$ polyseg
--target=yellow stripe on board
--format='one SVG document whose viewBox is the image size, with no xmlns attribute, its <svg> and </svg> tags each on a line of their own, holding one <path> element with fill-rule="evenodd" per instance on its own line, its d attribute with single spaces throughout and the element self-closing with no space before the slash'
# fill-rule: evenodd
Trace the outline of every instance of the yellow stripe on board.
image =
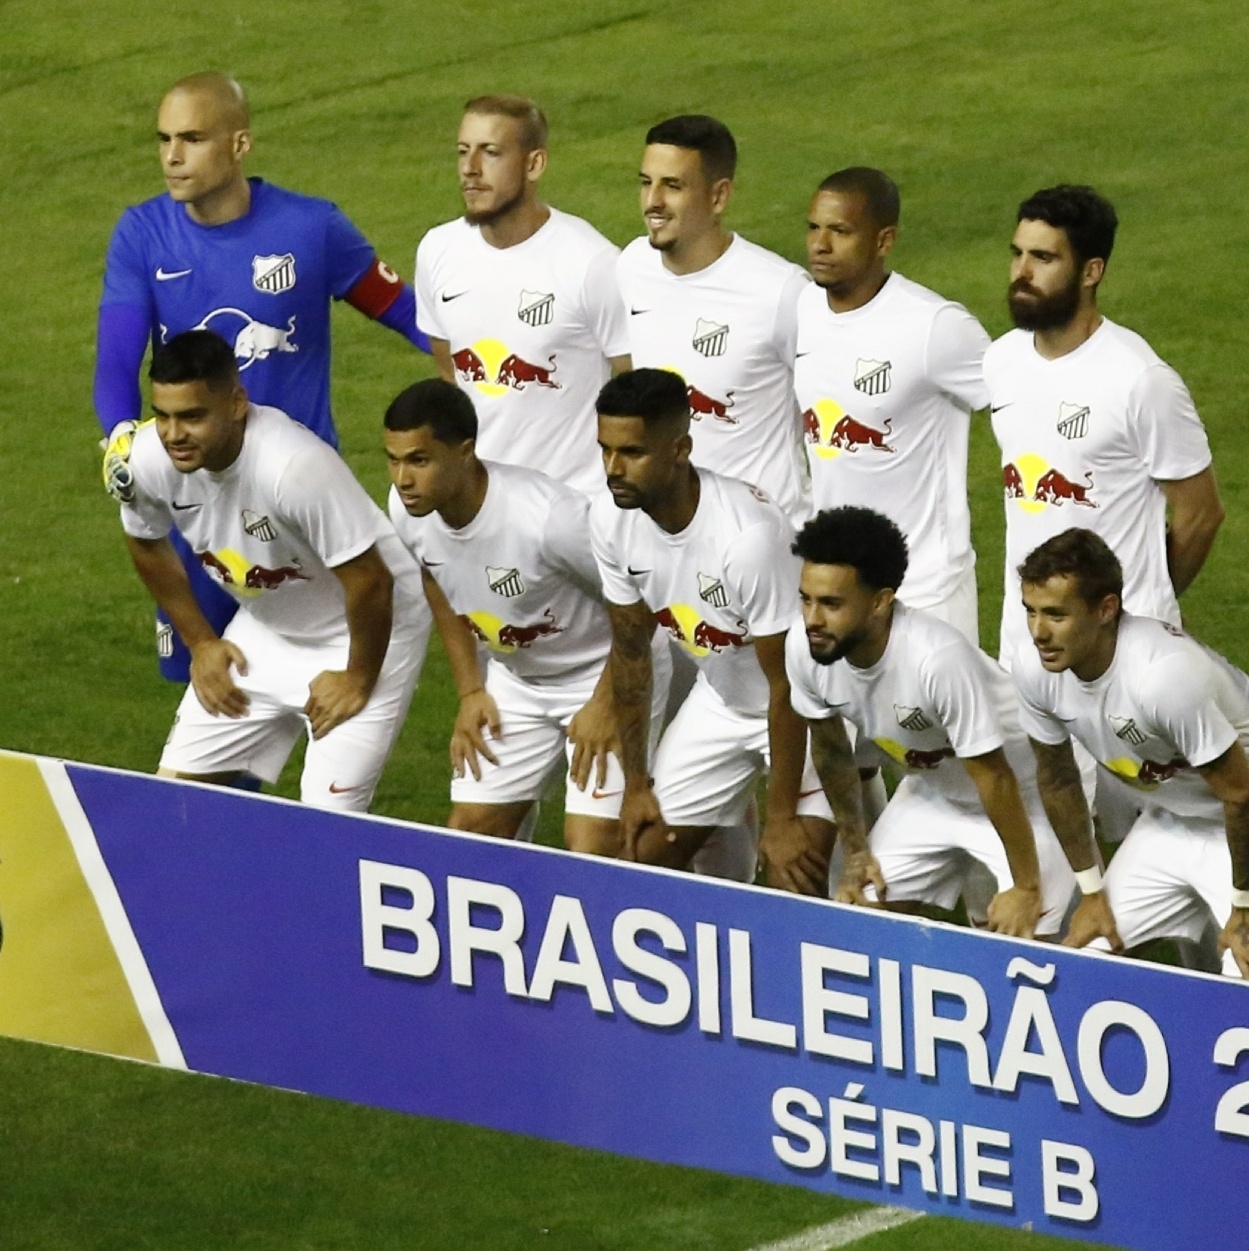
<svg viewBox="0 0 1249 1251">
<path fill-rule="evenodd" d="M 157 1055 L 61 819 L 42 779 L 36 759 L 0 753 L 0 926 L 4 931 L 0 955 L 0 1034 L 156 1062 Z"/>
</svg>

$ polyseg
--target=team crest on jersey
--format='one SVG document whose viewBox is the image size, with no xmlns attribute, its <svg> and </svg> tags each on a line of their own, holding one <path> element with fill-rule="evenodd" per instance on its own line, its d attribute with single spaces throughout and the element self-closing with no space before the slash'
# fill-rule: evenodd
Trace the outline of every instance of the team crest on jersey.
<svg viewBox="0 0 1249 1251">
<path fill-rule="evenodd" d="M 245 531 L 250 535 L 265 542 L 274 541 L 277 537 L 277 532 L 267 516 L 261 516 L 248 509 L 242 509 L 242 518 Z"/>
<path fill-rule="evenodd" d="M 296 285 L 295 257 L 291 252 L 280 256 L 276 255 L 263 256 L 257 255 L 253 257 L 253 285 L 257 290 L 267 294 L 276 295 L 289 291 Z"/>
<path fill-rule="evenodd" d="M 486 566 L 486 572 L 490 589 L 497 594 L 510 598 L 522 595 L 525 591 L 525 585 L 517 568 L 503 568 Z"/>
<path fill-rule="evenodd" d="M 720 357 L 726 352 L 729 327 L 700 318 L 696 322 L 692 345 L 697 352 L 705 357 Z"/>
<path fill-rule="evenodd" d="M 554 294 L 530 291 L 521 289 L 519 301 L 518 316 L 526 324 L 533 327 L 551 324 L 553 318 Z"/>
<path fill-rule="evenodd" d="M 174 636 L 173 627 L 169 623 L 158 620 L 156 626 L 156 648 L 158 657 L 162 659 L 169 659 L 174 653 Z"/>
<path fill-rule="evenodd" d="M 1140 746 L 1146 742 L 1147 736 L 1137 727 L 1134 718 L 1127 718 L 1111 716 L 1109 718 L 1115 735 L 1133 746 Z"/>
<path fill-rule="evenodd" d="M 933 728 L 933 721 L 918 707 L 911 707 L 894 704 L 895 714 L 899 725 L 904 729 L 914 732 L 920 732 Z"/>
<path fill-rule="evenodd" d="M 854 388 L 865 395 L 874 396 L 887 393 L 891 385 L 891 362 L 887 361 L 883 362 L 859 358 L 856 362 L 853 384 Z"/>
<path fill-rule="evenodd" d="M 700 598 L 712 606 L 718 608 L 726 608 L 728 604 L 728 597 L 720 578 L 698 572 L 699 593 Z"/>
<path fill-rule="evenodd" d="M 1069 441 L 1083 438 L 1088 434 L 1090 411 L 1090 407 L 1061 401 L 1057 427 L 1057 432 Z"/>
</svg>

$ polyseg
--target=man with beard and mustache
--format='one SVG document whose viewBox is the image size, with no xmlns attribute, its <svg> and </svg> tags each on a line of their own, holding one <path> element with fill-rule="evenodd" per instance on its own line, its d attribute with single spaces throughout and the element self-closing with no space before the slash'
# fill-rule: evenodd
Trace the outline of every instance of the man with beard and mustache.
<svg viewBox="0 0 1249 1251">
<path fill-rule="evenodd" d="M 596 441 L 594 400 L 609 374 L 629 367 L 628 329 L 614 274 L 618 249 L 585 221 L 548 206 L 539 198 L 538 185 L 547 164 L 547 118 L 530 99 L 493 94 L 468 102 L 458 135 L 458 169 L 465 216 L 432 228 L 422 239 L 416 254 L 416 287 L 424 304 L 417 315 L 421 329 L 429 334 L 440 377 L 463 388 L 473 400 L 481 423 L 477 449 L 484 459 L 535 468 L 587 494 L 602 489 L 602 471 Z"/>
<path fill-rule="evenodd" d="M 910 550 L 909 574 L 899 593 L 904 603 L 937 614 L 978 643 L 977 593 L 967 490 L 970 412 L 987 406 L 981 363 L 991 340 L 978 321 L 961 305 L 887 268 L 901 215 L 899 190 L 887 173 L 868 167 L 851 167 L 834 172 L 817 187 L 807 210 L 806 239 L 809 270 L 815 282 L 799 296 L 795 387 L 803 417 L 815 510 L 848 503 L 881 509 L 902 529 Z"/>
<path fill-rule="evenodd" d="M 908 566 L 907 544 L 897 525 L 881 513 L 857 506 L 822 511 L 801 530 L 792 548 L 803 561 L 800 578 L 801 617 L 787 632 L 784 655 L 792 705 L 810 727 L 812 755 L 843 843 L 843 868 L 834 898 L 911 912 L 926 904 L 952 909 L 975 869 L 992 875 L 994 896 L 987 908 L 988 928 L 1020 938 L 1056 936 L 1076 882 L 1039 799 L 1034 758 L 1019 725 L 1018 702 L 1008 675 L 952 625 L 896 599 Z M 858 766 L 883 764 L 903 777 L 868 837 L 861 809 Z M 857 731 L 852 750 L 844 722 Z"/>
<path fill-rule="evenodd" d="M 994 434 L 1001 448 L 1006 512 L 1006 585 L 999 654 L 1005 664 L 1028 638 L 1016 569 L 1028 552 L 1075 524 L 1098 533 L 1121 560 L 1125 576 L 1123 607 L 1129 612 L 1181 624 L 1177 597 L 1194 579 L 1208 555 L 1223 516 L 1204 429 L 1183 381 L 1137 334 L 1101 316 L 1096 294 L 1114 243 L 1117 219 L 1112 205 L 1090 187 L 1063 185 L 1042 190 L 1020 204 L 1013 241 L 1009 306 L 1016 328 L 992 344 L 984 360 Z"/>
</svg>

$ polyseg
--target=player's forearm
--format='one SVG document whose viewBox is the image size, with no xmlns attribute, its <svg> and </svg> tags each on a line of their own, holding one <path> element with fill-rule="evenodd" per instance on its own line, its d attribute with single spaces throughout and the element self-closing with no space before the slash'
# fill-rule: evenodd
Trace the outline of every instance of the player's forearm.
<svg viewBox="0 0 1249 1251">
<path fill-rule="evenodd" d="M 648 735 L 652 677 L 649 646 L 642 649 L 640 656 L 635 650 L 630 653 L 615 645 L 608 660 L 612 697 L 621 744 L 622 764 L 627 785 L 635 785 L 645 782 L 648 776 Z"/>
<path fill-rule="evenodd" d="M 447 656 L 457 694 L 460 700 L 485 686 L 478 658 L 477 640 L 441 593 L 429 594 L 427 574 L 427 595 L 435 625 Z"/>
<path fill-rule="evenodd" d="M 165 614 L 189 650 L 218 637 L 199 607 L 184 568 L 168 539 L 148 540 L 127 536 L 127 545 L 136 571 L 153 599 Z"/>
<path fill-rule="evenodd" d="M 1168 571 L 1177 596 L 1190 586 L 1205 563 L 1225 515 L 1212 469 L 1190 479 L 1162 485 L 1168 500 L 1170 514 L 1166 539 L 1166 548 Z"/>
<path fill-rule="evenodd" d="M 986 814 L 1002 842 L 1016 887 L 1040 889 L 1040 874 L 1034 834 L 1022 800 L 1015 775 L 1000 749 L 980 757 L 963 761 L 977 788 Z"/>
<path fill-rule="evenodd" d="M 813 762 L 837 824 L 838 837 L 849 854 L 867 847 L 867 825 L 863 805 L 861 778 L 853 757 L 853 751 L 840 716 L 824 720 L 808 722 Z"/>
<path fill-rule="evenodd" d="M 1249 802 L 1224 802 L 1224 808 L 1227 838 L 1232 864 L 1232 883 L 1234 890 L 1249 891 Z"/>
<path fill-rule="evenodd" d="M 393 577 L 383 564 L 381 569 L 366 579 L 355 579 L 344 585 L 347 620 L 350 642 L 346 672 L 359 680 L 371 691 L 380 673 L 389 645 L 393 621 Z"/>
<path fill-rule="evenodd" d="M 773 684 L 769 702 L 768 719 L 770 758 L 770 774 L 767 793 L 769 821 L 796 815 L 806 749 L 806 722 L 792 709 L 788 682 Z"/>
<path fill-rule="evenodd" d="M 143 308 L 120 305 L 104 305 L 99 309 L 93 395 L 95 411 L 106 434 L 122 421 L 138 421 L 143 411 L 139 380 L 139 372 L 147 344 L 147 313 Z"/>
<path fill-rule="evenodd" d="M 1054 747 L 1033 740 L 1032 745 L 1037 764 L 1037 778 L 1041 801 L 1051 825 L 1073 871 L 1080 872 L 1098 865 L 1092 822 L 1079 771 L 1069 742 Z"/>
</svg>

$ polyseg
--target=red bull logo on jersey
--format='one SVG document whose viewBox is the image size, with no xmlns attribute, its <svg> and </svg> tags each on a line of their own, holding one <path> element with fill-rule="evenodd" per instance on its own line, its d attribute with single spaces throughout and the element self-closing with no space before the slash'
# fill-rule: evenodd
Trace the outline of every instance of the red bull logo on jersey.
<svg viewBox="0 0 1249 1251">
<path fill-rule="evenodd" d="M 878 747 L 899 764 L 911 770 L 924 771 L 939 768 L 944 761 L 955 757 L 954 749 L 950 745 L 930 750 L 908 748 L 892 739 L 877 737 L 872 740 Z"/>
<path fill-rule="evenodd" d="M 562 384 L 553 377 L 557 371 L 556 354 L 550 354 L 544 363 L 533 362 L 514 352 L 499 340 L 482 339 L 451 354 L 458 381 L 465 384 L 472 384 L 477 391 L 490 396 L 500 396 L 512 391 L 524 391 L 530 387 L 562 389 Z"/>
<path fill-rule="evenodd" d="M 290 315 L 287 328 L 269 325 L 253 318 L 242 309 L 230 307 L 213 310 L 193 329 L 210 329 L 232 344 L 240 372 L 244 371 L 257 361 L 262 361 L 275 353 L 292 353 L 300 351 L 298 345 L 293 341 L 296 329 L 296 315 Z"/>
<path fill-rule="evenodd" d="M 717 421 L 733 425 L 740 424 L 739 419 L 730 412 L 734 405 L 734 390 L 729 390 L 722 401 L 705 393 L 692 385 L 686 385 L 691 418 L 698 422 L 704 417 L 710 417 Z"/>
<path fill-rule="evenodd" d="M 310 580 L 297 564 L 272 568 L 252 564 L 240 553 L 232 549 L 224 549 L 218 552 L 205 551 L 196 554 L 202 566 L 224 586 L 228 587 L 237 595 L 249 598 L 277 588 L 288 582 Z"/>
<path fill-rule="evenodd" d="M 1094 508 L 1100 507 L 1092 497 L 1094 482 L 1092 471 L 1085 471 L 1083 482 L 1073 480 L 1039 456 L 1031 453 L 1026 453 L 1004 464 L 1002 468 L 1004 494 L 1007 501 L 1013 501 L 1022 511 L 1036 513 L 1050 506 L 1062 507 L 1067 505 Z"/>
<path fill-rule="evenodd" d="M 564 632 L 565 628 L 557 624 L 549 608 L 544 614 L 545 620 L 527 625 L 508 623 L 490 613 L 479 611 L 461 614 L 461 619 L 470 631 L 493 652 L 506 655 L 531 646 L 541 638 L 557 635 Z"/>
<path fill-rule="evenodd" d="M 667 630 L 671 637 L 693 656 L 701 658 L 736 647 L 750 645 L 749 631 L 744 622 L 739 622 L 741 633 L 725 630 L 705 620 L 694 607 L 687 604 L 673 604 L 659 609 L 653 613 L 654 620 L 659 627 Z"/>
<path fill-rule="evenodd" d="M 821 459 L 834 459 L 842 453 L 856 454 L 862 451 L 894 454 L 897 449 L 888 441 L 891 434 L 891 420 L 886 418 L 883 430 L 867 424 L 847 413 L 835 400 L 821 399 L 802 413 L 803 436 L 815 456 Z"/>
<path fill-rule="evenodd" d="M 1189 762 L 1182 757 L 1176 757 L 1166 763 L 1146 759 L 1141 761 L 1126 757 L 1105 762 L 1105 766 L 1117 776 L 1136 789 L 1151 791 L 1172 778 L 1179 770 L 1192 768 Z"/>
</svg>

